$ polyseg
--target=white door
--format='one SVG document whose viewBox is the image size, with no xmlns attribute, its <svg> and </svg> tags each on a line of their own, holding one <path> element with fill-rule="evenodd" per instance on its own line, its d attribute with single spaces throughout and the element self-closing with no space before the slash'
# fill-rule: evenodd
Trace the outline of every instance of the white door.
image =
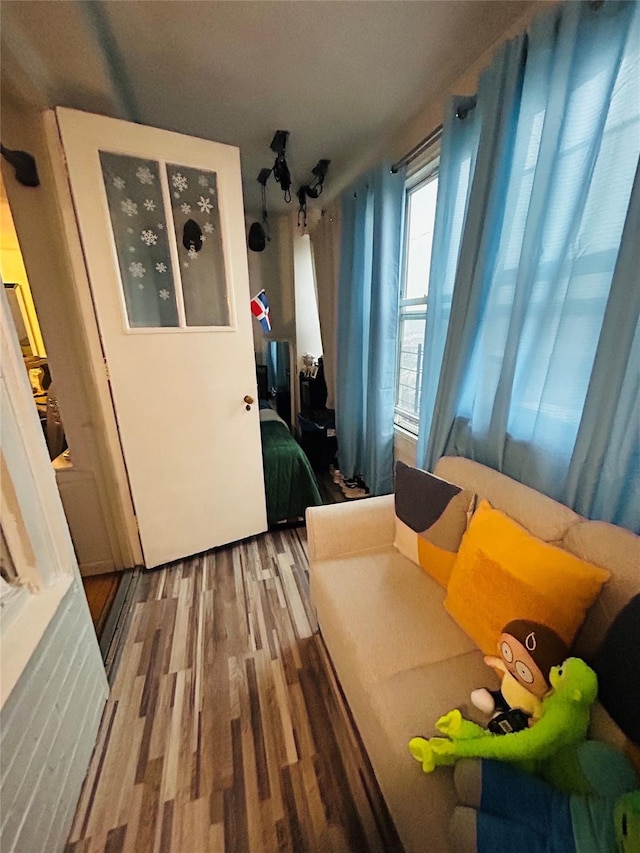
<svg viewBox="0 0 640 853">
<path fill-rule="evenodd" d="M 59 107 L 56 111 L 101 336 L 146 566 L 151 567 L 261 532 L 267 528 L 257 405 L 246 406 L 245 396 L 257 398 L 239 157 L 238 148 Z"/>
</svg>

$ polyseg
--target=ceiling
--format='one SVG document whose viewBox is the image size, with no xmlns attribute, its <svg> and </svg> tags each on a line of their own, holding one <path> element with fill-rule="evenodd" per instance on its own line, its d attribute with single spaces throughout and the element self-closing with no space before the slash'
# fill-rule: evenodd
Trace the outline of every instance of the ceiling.
<svg viewBox="0 0 640 853">
<path fill-rule="evenodd" d="M 163 0 L 55 0 L 2 0 L 2 95 L 14 101 L 40 107 L 61 105 L 96 112 L 237 145 L 241 152 L 246 210 L 259 210 L 258 171 L 275 160 L 269 145 L 276 129 L 290 130 L 287 157 L 295 188 L 310 179 L 310 170 L 320 157 L 331 160 L 324 198 L 373 151 L 384 151 L 384 144 L 471 65 L 532 4 L 526 0 L 356 0 L 341 2 L 321 0 L 263 0 L 254 3 L 243 0 Z M 269 210 L 284 210 L 279 189 L 270 179 L 268 187 Z"/>
</svg>

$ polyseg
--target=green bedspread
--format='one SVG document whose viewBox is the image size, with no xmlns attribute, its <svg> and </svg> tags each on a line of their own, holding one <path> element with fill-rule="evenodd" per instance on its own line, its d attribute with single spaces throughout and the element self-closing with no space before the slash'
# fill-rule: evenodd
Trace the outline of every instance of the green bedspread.
<svg viewBox="0 0 640 853">
<path fill-rule="evenodd" d="M 291 520 L 304 515 L 306 507 L 324 504 L 319 491 L 316 477 L 306 456 L 285 425 L 277 421 L 265 421 L 260 424 L 262 441 L 264 474 L 268 523 L 272 524 L 285 520 Z"/>
</svg>

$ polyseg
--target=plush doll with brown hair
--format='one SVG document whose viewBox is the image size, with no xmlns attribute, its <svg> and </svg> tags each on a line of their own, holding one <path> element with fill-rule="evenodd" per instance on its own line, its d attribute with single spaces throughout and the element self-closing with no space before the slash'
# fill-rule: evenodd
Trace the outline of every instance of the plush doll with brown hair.
<svg viewBox="0 0 640 853">
<path fill-rule="evenodd" d="M 504 733 L 522 728 L 540 718 L 542 700 L 551 688 L 549 674 L 552 667 L 559 664 L 569 656 L 568 645 L 550 628 L 532 620 L 518 619 L 508 623 L 503 629 L 498 642 L 500 657 L 488 656 L 484 658 L 485 663 L 496 671 L 501 680 L 500 691 L 490 691 L 484 687 L 473 691 L 470 698 L 474 706 L 485 713 L 495 715 L 488 728 L 496 733 Z M 509 713 L 518 709 L 523 713 L 519 716 Z"/>
</svg>

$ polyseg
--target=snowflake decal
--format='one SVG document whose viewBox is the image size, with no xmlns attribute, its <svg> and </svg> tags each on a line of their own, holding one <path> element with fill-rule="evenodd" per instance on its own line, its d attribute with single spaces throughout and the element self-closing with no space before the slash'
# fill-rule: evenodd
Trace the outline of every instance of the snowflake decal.
<svg viewBox="0 0 640 853">
<path fill-rule="evenodd" d="M 188 187 L 188 182 L 185 176 L 184 176 L 179 172 L 172 175 L 172 184 L 174 188 L 180 192 L 185 191 Z"/>
<path fill-rule="evenodd" d="M 129 252 L 134 253 L 136 252 L 136 248 L 132 246 L 129 247 Z"/>
<path fill-rule="evenodd" d="M 133 278 L 143 278 L 146 272 L 146 269 L 141 262 L 132 262 L 129 266 L 129 270 Z"/>
<path fill-rule="evenodd" d="M 197 204 L 202 213 L 210 214 L 212 210 L 212 203 L 210 199 L 201 196 Z"/>
<path fill-rule="evenodd" d="M 164 229 L 164 223 L 158 223 L 157 226 L 160 230 Z"/>
<path fill-rule="evenodd" d="M 206 242 L 207 238 L 207 237 L 208 236 L 204 235 L 203 234 L 201 238 L 202 242 Z"/>
<path fill-rule="evenodd" d="M 154 183 L 155 177 L 148 166 L 140 166 L 136 171 L 136 175 L 140 183 L 150 185 Z"/>
<path fill-rule="evenodd" d="M 215 189 L 214 187 L 210 187 L 208 191 L 210 195 L 214 195 L 215 193 Z"/>
<path fill-rule="evenodd" d="M 126 185 L 126 184 L 125 180 L 121 177 L 118 176 L 113 178 L 113 186 L 120 190 L 124 189 Z"/>
<path fill-rule="evenodd" d="M 188 268 L 189 266 L 189 262 L 185 261 L 184 263 L 183 261 L 183 267 Z"/>
<path fill-rule="evenodd" d="M 157 243 L 158 237 L 153 231 L 149 230 L 143 230 L 141 234 L 141 240 L 148 246 L 154 245 Z"/>
<path fill-rule="evenodd" d="M 140 282 L 138 285 L 138 287 L 140 290 L 144 290 L 144 284 Z"/>
<path fill-rule="evenodd" d="M 188 250 L 188 255 L 191 260 L 195 259 L 198 257 L 198 253 L 193 246 Z"/>
<path fill-rule="evenodd" d="M 130 227 L 127 228 L 127 233 L 132 234 L 134 233 L 134 229 Z"/>
<path fill-rule="evenodd" d="M 181 211 L 185 214 L 189 214 L 191 211 L 191 207 L 188 203 L 183 203 L 180 207 Z"/>
<path fill-rule="evenodd" d="M 208 187 L 208 179 L 206 176 L 202 175 L 198 177 L 198 184 L 203 187 Z"/>
<path fill-rule="evenodd" d="M 158 262 L 160 263 L 156 263 L 155 268 L 159 273 L 165 273 L 167 270 L 167 265 L 162 262 Z"/>
<path fill-rule="evenodd" d="M 159 291 L 159 295 L 163 300 L 167 300 L 170 298 L 170 294 L 168 290 L 167 289 L 163 289 Z"/>
<path fill-rule="evenodd" d="M 203 227 L 204 227 L 204 231 L 209 234 L 214 232 L 214 225 L 210 222 L 206 222 Z"/>
<path fill-rule="evenodd" d="M 134 216 L 138 214 L 138 206 L 132 199 L 128 198 L 121 202 L 121 209 L 123 213 L 130 217 Z"/>
<path fill-rule="evenodd" d="M 150 199 L 145 199 L 144 204 L 144 208 L 148 211 L 154 211 L 156 207 L 156 205 L 154 201 Z"/>
</svg>

